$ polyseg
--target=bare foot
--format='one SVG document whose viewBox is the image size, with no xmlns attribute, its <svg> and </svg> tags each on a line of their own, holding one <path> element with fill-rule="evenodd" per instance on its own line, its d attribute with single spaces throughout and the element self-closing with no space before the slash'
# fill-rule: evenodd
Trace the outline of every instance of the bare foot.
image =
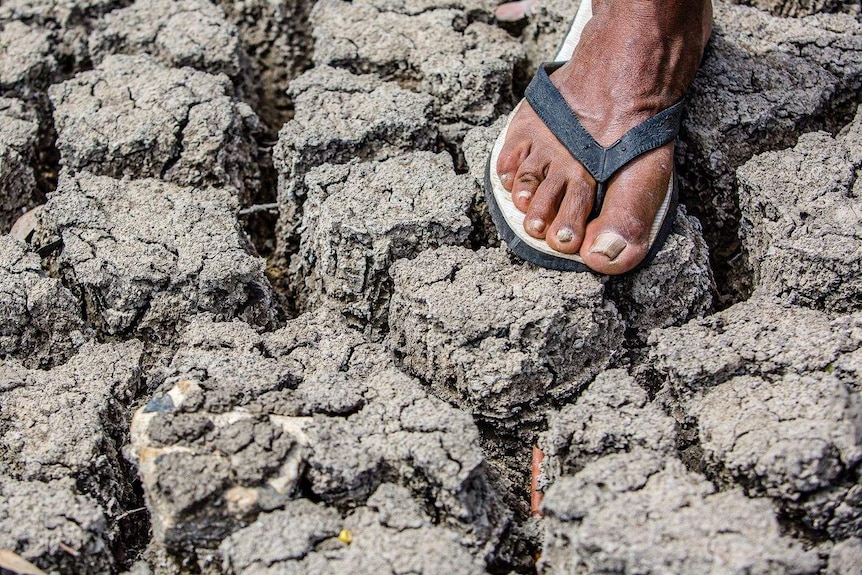
<svg viewBox="0 0 862 575">
<path fill-rule="evenodd" d="M 526 102 L 512 120 L 496 169 L 517 207 L 526 214 L 524 226 L 529 235 L 546 240 L 551 247 L 563 253 L 578 254 L 591 269 L 604 274 L 620 274 L 635 268 L 648 254 L 651 226 L 666 194 L 673 167 L 673 142 L 634 159 L 611 178 L 600 216 L 588 222 L 595 194 L 596 181 L 553 135 Z M 680 100 L 693 79 L 711 30 L 711 0 L 593 0 L 593 17 L 587 24 L 571 60 L 550 77 L 585 127 L 600 145 L 608 146 L 632 128 Z"/>
</svg>

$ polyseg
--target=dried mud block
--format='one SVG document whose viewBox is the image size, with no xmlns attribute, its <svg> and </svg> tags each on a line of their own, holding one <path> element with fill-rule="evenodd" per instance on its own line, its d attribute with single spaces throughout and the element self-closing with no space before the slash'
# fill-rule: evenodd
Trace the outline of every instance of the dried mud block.
<svg viewBox="0 0 862 575">
<path fill-rule="evenodd" d="M 127 181 L 84 173 L 73 175 L 63 172 L 57 191 L 42 211 L 42 220 L 48 232 L 63 239 L 63 247 L 57 258 L 60 274 L 85 303 L 87 319 L 103 334 L 123 334 L 145 332 L 163 342 L 169 342 L 178 326 L 198 312 L 209 312 L 222 319 L 239 318 L 257 325 L 267 325 L 272 318 L 271 288 L 264 274 L 264 260 L 249 253 L 248 243 L 235 218 L 237 206 L 234 194 L 225 189 L 205 188 L 184 188 L 154 179 Z"/>
<path fill-rule="evenodd" d="M 44 89 L 57 77 L 58 65 L 53 56 L 49 32 L 37 26 L 32 26 L 19 21 L 4 21 L 0 18 L 0 95 L 14 95 L 27 99 L 33 99 L 39 91 Z"/>
<path fill-rule="evenodd" d="M 227 185 L 236 188 L 244 199 L 256 189 L 258 173 L 254 162 L 256 147 L 251 138 L 259 122 L 249 106 L 231 98 L 232 86 L 226 77 L 209 75 L 189 68 L 178 69 L 166 68 L 148 56 L 111 55 L 94 70 L 82 73 L 63 83 L 51 87 L 49 94 L 54 106 L 54 120 L 58 134 L 57 145 L 64 168 L 71 171 L 88 171 L 100 175 L 135 178 L 156 177 L 182 185 Z"/>
<path fill-rule="evenodd" d="M 341 509 L 364 505 L 381 484 L 394 481 L 408 488 L 423 508 L 435 509 L 435 522 L 458 533 L 461 541 L 483 554 L 492 550 L 509 519 L 488 485 L 478 431 L 469 416 L 427 395 L 420 383 L 395 369 L 384 347 L 366 343 L 360 333 L 347 327 L 336 311 L 324 309 L 292 320 L 276 332 L 261 334 L 241 322 L 215 323 L 202 318 L 191 324 L 170 366 L 157 369 L 149 378 L 159 386 L 155 395 L 136 413 L 132 425 L 132 450 L 144 487 L 157 541 L 173 549 L 215 546 L 221 539 L 254 520 L 262 512 L 303 504 L 290 502 L 303 494 Z"/>
<path fill-rule="evenodd" d="M 415 259 L 396 262 L 390 271 L 395 282 L 389 318 L 389 345 L 408 371 L 430 384 L 436 395 L 482 418 L 507 424 L 529 418 L 536 405 L 571 397 L 609 364 L 610 359 L 621 346 L 623 325 L 614 305 L 605 299 L 603 282 L 591 274 L 569 274 L 513 263 L 503 249 L 471 251 L 463 248 L 447 247 L 424 252 Z"/>
<path fill-rule="evenodd" d="M 830 553 L 828 566 L 826 570 L 826 575 L 842 575 L 856 572 L 862 563 L 862 539 L 857 537 L 853 537 L 836 544 Z"/>
<path fill-rule="evenodd" d="M 749 376 L 737 377 L 714 388 L 693 406 L 691 412 L 698 419 L 700 442 L 708 463 L 754 492 L 775 498 L 795 516 L 799 517 L 813 528 L 828 532 L 831 537 L 841 537 L 858 533 L 862 526 L 862 487 L 858 483 L 858 465 L 862 458 L 862 403 L 857 393 L 831 375 L 803 376 L 788 374 L 772 382 Z"/>
<path fill-rule="evenodd" d="M 527 54 L 528 70 L 532 75 L 540 64 L 553 60 L 577 13 L 582 0 L 545 0 L 533 6 L 528 17 L 528 21 L 520 36 Z"/>
<path fill-rule="evenodd" d="M 738 170 L 740 207 L 743 214 L 741 233 L 760 290 L 792 303 L 832 311 L 846 311 L 862 308 L 862 185 L 856 175 L 862 164 L 862 153 L 853 154 L 852 144 L 862 148 L 862 136 L 852 131 L 838 139 L 821 132 L 803 135 L 794 149 L 767 153 L 754 158 Z M 857 126 L 862 125 L 862 113 L 855 120 Z"/>
<path fill-rule="evenodd" d="M 502 109 L 512 103 L 511 88 L 514 65 L 524 57 L 521 46 L 501 29 L 479 22 L 469 24 L 466 14 L 461 10 L 439 9 L 408 15 L 379 8 L 371 1 L 322 0 L 315 5 L 312 14 L 315 42 L 314 63 L 346 68 L 356 73 L 372 73 L 415 85 L 418 91 L 434 96 L 436 113 L 443 124 L 487 124 L 497 117 Z"/>
<path fill-rule="evenodd" d="M 108 523 L 102 510 L 89 496 L 78 494 L 73 478 L 50 481 L 16 481 L 0 473 L 0 548 L 16 553 L 45 571 L 90 574 L 113 572 L 116 568 L 111 552 L 111 540 Z"/>
<path fill-rule="evenodd" d="M 255 523 L 231 536 L 219 548 L 230 572 L 240 574 L 250 573 L 265 574 L 348 573 L 360 575 L 393 575 L 408 573 L 419 575 L 485 574 L 485 562 L 461 545 L 457 533 L 435 525 L 407 489 L 387 482 L 380 486 L 364 507 L 353 510 L 344 518 L 335 510 L 303 499 L 289 503 L 285 509 L 261 516 Z"/>
<path fill-rule="evenodd" d="M 312 171 L 306 178 L 308 193 L 303 216 L 303 232 L 298 256 L 294 260 L 294 275 L 304 294 L 301 298 L 306 306 L 313 307 L 332 301 L 357 325 L 369 324 L 374 330 L 385 324 L 391 290 L 389 267 L 397 259 L 414 257 L 423 250 L 444 245 L 464 245 L 471 231 L 471 222 L 468 215 L 476 191 L 469 177 L 454 174 L 450 155 L 416 152 L 383 161 L 342 165 L 326 165 Z"/>
<path fill-rule="evenodd" d="M 839 86 L 839 79 L 818 65 L 793 54 L 780 51 L 758 53 L 750 48 L 758 33 L 756 29 L 743 33 L 737 28 L 735 11 L 726 4 L 715 2 L 715 32 L 696 78 L 689 91 L 678 151 L 684 190 L 691 200 L 687 204 L 700 206 L 696 215 L 707 214 L 716 233 L 734 229 L 739 216 L 734 193 L 734 170 L 755 154 L 790 144 L 799 132 L 818 121 L 828 110 Z"/>
<path fill-rule="evenodd" d="M 278 142 L 273 151 L 273 162 L 279 174 L 278 192 L 279 212 L 279 241 L 282 253 L 295 240 L 301 220 L 301 207 L 306 194 L 305 177 L 310 170 L 325 163 L 345 163 L 355 159 L 382 159 L 409 151 L 434 149 L 438 131 L 431 121 L 433 101 L 430 96 L 405 90 L 393 82 L 384 82 L 371 75 L 354 75 L 347 71 L 320 65 L 292 81 L 288 92 L 296 107 L 295 116 L 280 130 Z"/>
<path fill-rule="evenodd" d="M 700 223 L 694 216 L 688 216 L 684 207 L 679 206 L 672 232 L 659 252 L 648 266 L 632 274 L 617 278 L 611 278 L 608 284 L 608 297 L 617 305 L 629 328 L 640 339 L 645 341 L 651 330 L 680 324 L 697 317 L 702 317 L 712 310 L 714 282 L 709 261 L 709 250 L 703 237 Z"/>
<path fill-rule="evenodd" d="M 776 16 L 789 17 L 795 18 L 823 12 L 834 12 L 838 11 L 845 5 L 848 7 L 853 3 L 846 0 L 731 0 L 735 3 L 752 6 L 770 13 Z"/>
<path fill-rule="evenodd" d="M 862 347 L 862 313 L 834 318 L 824 313 L 804 308 L 782 306 L 766 298 L 757 297 L 733 306 L 721 312 L 682 326 L 654 331 L 650 338 L 650 363 L 666 378 L 674 396 L 686 403 L 693 397 L 738 375 L 760 376 L 767 379 L 787 373 L 809 375 L 833 372 L 846 383 L 852 384 L 856 376 L 851 355 Z"/>
<path fill-rule="evenodd" d="M 0 23 L 18 21 L 38 26 L 50 35 L 51 53 L 67 70 L 79 70 L 89 64 L 89 56 L 87 45 L 87 38 L 94 24 L 101 16 L 114 9 L 129 3 L 130 0 L 4 0 L 0 6 Z"/>
<path fill-rule="evenodd" d="M 9 231 L 18 217 L 35 205 L 37 190 L 32 166 L 38 137 L 39 125 L 34 113 L 30 111 L 21 100 L 0 97 L 0 197 L 0 233 Z"/>
<path fill-rule="evenodd" d="M 68 289 L 63 286 L 58 279 L 47 277 L 42 268 L 39 256 L 27 250 L 25 245 L 7 235 L 0 238 L 0 316 L 4 320 L 0 324 L 0 358 L 14 357 L 23 362 L 29 367 L 49 367 L 64 362 L 92 335 L 92 331 L 85 323 L 81 316 L 79 303 Z"/>
<path fill-rule="evenodd" d="M 6 362 L 0 369 L 0 399 L 4 408 L 0 415 L 0 473 L 21 481 L 50 481 L 73 477 L 78 488 L 104 506 L 112 516 L 133 499 L 132 488 L 125 475 L 120 458 L 120 450 L 125 440 L 128 419 L 127 406 L 131 404 L 139 386 L 142 345 L 135 340 L 120 344 L 84 344 L 77 355 L 61 366 L 48 370 L 29 370 L 13 362 Z"/>
<path fill-rule="evenodd" d="M 312 42 L 308 21 L 308 16 L 313 2 L 309 0 L 298 0 L 287 2 L 274 2 L 270 0 L 216 0 L 216 4 L 223 8 L 229 20 L 237 26 L 242 47 L 249 57 L 250 70 L 257 93 L 246 95 L 246 99 L 253 101 L 269 133 L 274 137 L 278 130 L 290 116 L 292 105 L 286 91 L 289 81 L 298 76 L 309 67 Z"/>
<path fill-rule="evenodd" d="M 541 574 L 588 573 L 618 573 L 624 575 L 640 573 L 729 573 L 815 574 L 822 568 L 817 553 L 804 551 L 800 545 L 782 533 L 768 500 L 747 499 L 739 490 L 719 492 L 704 477 L 687 471 L 681 462 L 647 451 L 635 451 L 626 454 L 611 455 L 590 464 L 574 476 L 562 478 L 551 487 L 544 501 L 545 540 L 539 567 Z"/>
<path fill-rule="evenodd" d="M 212 74 L 223 73 L 236 81 L 244 71 L 245 62 L 236 26 L 228 22 L 222 9 L 205 0 L 138 0 L 129 6 L 109 13 L 98 22 L 88 41 L 91 57 L 94 63 L 98 64 L 111 54 L 129 54 L 148 53 L 168 67 L 190 67 Z"/>
<path fill-rule="evenodd" d="M 574 474 L 590 463 L 606 455 L 643 449 L 666 455 L 675 455 L 677 439 L 676 422 L 655 402 L 650 401 L 647 394 L 625 370 L 613 369 L 601 373 L 574 402 L 551 414 L 548 420 L 548 429 L 538 441 L 545 455 L 540 482 L 544 488 L 561 476 Z"/>
</svg>

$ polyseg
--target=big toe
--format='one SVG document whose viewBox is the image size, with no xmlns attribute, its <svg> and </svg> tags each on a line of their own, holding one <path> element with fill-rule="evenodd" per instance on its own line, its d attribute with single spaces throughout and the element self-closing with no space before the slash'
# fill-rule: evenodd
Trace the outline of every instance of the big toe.
<svg viewBox="0 0 862 575">
<path fill-rule="evenodd" d="M 580 253 L 586 265 L 597 272 L 610 275 L 618 275 L 632 270 L 644 260 L 652 246 L 653 225 L 670 191 L 673 165 L 673 146 L 669 145 L 650 152 L 636 159 L 610 181 L 600 216 L 588 224 Z"/>
</svg>

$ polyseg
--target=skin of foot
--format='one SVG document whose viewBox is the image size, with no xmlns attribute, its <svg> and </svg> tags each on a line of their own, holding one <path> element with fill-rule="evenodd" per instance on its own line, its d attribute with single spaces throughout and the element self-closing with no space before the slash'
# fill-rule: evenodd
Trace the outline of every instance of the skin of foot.
<svg viewBox="0 0 862 575">
<path fill-rule="evenodd" d="M 611 275 L 624 273 L 636 267 L 648 254 L 650 229 L 664 199 L 672 173 L 674 146 L 673 142 L 634 159 L 610 179 L 600 216 L 587 222 L 595 198 L 596 182 L 585 168 L 572 157 L 525 101 L 511 122 L 496 168 L 505 188 L 510 192 L 516 207 L 526 214 L 524 225 L 527 234 L 545 240 L 555 250 L 569 254 L 578 254 L 593 271 Z M 712 11 L 710 0 L 592 0 L 593 18 L 587 23 L 571 60 L 551 75 L 551 79 L 588 132 L 602 146 L 610 146 L 627 131 L 680 100 L 694 78 L 711 31 Z"/>
</svg>

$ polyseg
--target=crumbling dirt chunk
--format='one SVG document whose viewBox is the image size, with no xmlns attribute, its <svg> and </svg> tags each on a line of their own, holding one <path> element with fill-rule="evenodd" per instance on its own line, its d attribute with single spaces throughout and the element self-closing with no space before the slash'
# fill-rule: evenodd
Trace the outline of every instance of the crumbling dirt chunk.
<svg viewBox="0 0 862 575">
<path fill-rule="evenodd" d="M 405 488 L 387 483 L 381 485 L 368 501 L 367 506 L 356 509 L 343 518 L 335 510 L 303 500 L 291 502 L 282 510 L 261 516 L 254 524 L 234 534 L 222 544 L 220 550 L 231 573 L 249 573 L 270 574 L 346 573 L 361 575 L 394 575 L 407 572 L 418 575 L 485 574 L 484 563 L 459 543 L 457 533 L 434 525 Z"/>
<path fill-rule="evenodd" d="M 739 375 L 749 375 L 769 378 L 787 373 L 810 374 L 834 372 L 840 377 L 842 370 L 834 368 L 862 346 L 862 317 L 858 314 L 833 318 L 824 313 L 808 309 L 780 305 L 766 298 L 756 297 L 712 316 L 690 322 L 684 326 L 654 331 L 650 339 L 650 361 L 666 378 L 675 395 L 686 402 L 693 396 Z M 855 374 L 849 364 L 843 378 L 846 383 L 853 383 Z"/>
<path fill-rule="evenodd" d="M 853 537 L 836 544 L 833 548 L 830 554 L 828 567 L 826 571 L 826 575 L 841 575 L 855 572 L 862 563 L 862 539 L 857 537 Z"/>
<path fill-rule="evenodd" d="M 862 458 L 862 403 L 857 393 L 830 375 L 803 376 L 788 374 L 773 382 L 747 376 L 735 378 L 714 388 L 693 406 L 692 413 L 698 421 L 701 444 L 709 464 L 716 466 L 737 481 L 749 486 L 749 491 L 763 493 L 779 500 L 814 528 L 826 531 L 834 538 L 858 533 L 862 526 L 862 485 L 858 485 L 858 465 Z"/>
<path fill-rule="evenodd" d="M 0 325 L 0 358 L 14 357 L 23 362 L 29 367 L 46 367 L 65 362 L 92 334 L 92 330 L 87 327 L 80 314 L 79 303 L 68 289 L 63 286 L 59 280 L 45 276 L 41 266 L 39 256 L 26 250 L 26 246 L 8 235 L 0 238 L 0 317 L 4 318 Z"/>
<path fill-rule="evenodd" d="M 835 12 L 845 7 L 849 9 L 854 2 L 846 0 L 731 0 L 736 3 L 752 6 L 768 12 L 776 16 L 791 17 L 798 17 L 825 12 Z"/>
<path fill-rule="evenodd" d="M 397 262 L 390 270 L 395 283 L 389 320 L 389 344 L 407 370 L 430 384 L 436 395 L 478 416 L 500 422 L 529 419 L 529 408 L 571 397 L 607 365 L 622 341 L 622 322 L 613 304 L 605 299 L 603 282 L 591 274 L 569 274 L 513 263 L 504 249 L 471 251 L 464 248 L 448 247 L 424 252 L 414 260 Z"/>
<path fill-rule="evenodd" d="M 305 305 L 313 307 L 333 300 L 353 322 L 378 328 L 385 324 L 391 290 L 389 267 L 399 258 L 412 258 L 422 251 L 444 245 L 465 245 L 472 229 L 468 214 L 475 195 L 474 185 L 467 176 L 455 175 L 449 155 L 417 152 L 383 161 L 342 165 L 325 165 L 310 172 L 306 179 L 308 193 L 303 216 L 303 232 L 299 255 L 293 264 L 296 281 L 304 290 Z"/>
<path fill-rule="evenodd" d="M 89 47 L 93 63 L 98 64 L 110 54 L 129 54 L 148 53 L 167 66 L 176 68 L 187 66 L 213 74 L 223 73 L 235 80 L 239 79 L 245 64 L 236 26 L 228 22 L 222 9 L 205 0 L 137 0 L 133 5 L 110 13 L 100 20 L 89 38 Z"/>
<path fill-rule="evenodd" d="M 442 123 L 482 125 L 492 122 L 503 108 L 512 103 L 511 88 L 514 67 L 523 57 L 522 47 L 501 29 L 479 22 L 470 23 L 464 11 L 449 9 L 433 9 L 410 16 L 379 7 L 369 0 L 348 2 L 341 0 L 320 0 L 313 9 L 312 19 L 315 42 L 314 63 L 346 68 L 356 73 L 375 73 L 387 79 L 394 78 L 434 97 L 436 113 Z"/>
<path fill-rule="evenodd" d="M 125 441 L 127 420 L 126 406 L 130 403 L 138 388 L 140 376 L 141 343 L 133 340 L 122 344 L 84 344 L 77 355 L 63 365 L 47 371 L 24 369 L 10 361 L 0 366 L 0 399 L 3 405 L 0 417 L 0 469 L 6 476 L 23 481 L 49 481 L 66 478 L 74 478 L 79 489 L 103 505 L 108 513 L 115 516 L 131 498 L 131 487 L 122 473 L 119 450 Z"/>
<path fill-rule="evenodd" d="M 82 73 L 59 85 L 52 86 L 49 92 L 54 108 L 54 119 L 58 135 L 57 143 L 63 168 L 75 172 L 85 170 L 98 175 L 138 178 L 156 177 L 182 185 L 216 185 L 233 186 L 246 199 L 257 187 L 256 148 L 251 137 L 257 126 L 257 118 L 249 106 L 231 98 L 232 86 L 225 76 L 214 76 L 188 68 L 178 69 L 166 68 L 148 56 L 111 55 L 94 70 Z"/>
<path fill-rule="evenodd" d="M 95 21 L 108 12 L 131 2 L 131 0 L 4 0 L 0 6 L 0 23 L 19 21 L 37 26 L 49 34 L 50 54 L 55 57 L 65 70 L 78 71 L 89 64 L 87 45 L 87 38 Z"/>
<path fill-rule="evenodd" d="M 29 99 L 55 79 L 57 72 L 57 62 L 53 57 L 48 33 L 37 26 L 32 26 L 16 21 L 4 22 L 0 19 L 0 95 L 13 95 Z"/>
<path fill-rule="evenodd" d="M 862 111 L 854 122 L 855 128 L 836 138 L 822 132 L 802 135 L 794 149 L 766 153 L 751 160 L 738 171 L 740 204 L 743 214 L 741 225 L 743 241 L 755 270 L 760 289 L 792 303 L 833 311 L 855 310 L 862 306 L 862 188 L 857 173 L 862 165 Z"/>
<path fill-rule="evenodd" d="M 681 462 L 647 451 L 634 450 L 630 453 L 611 455 L 589 464 L 576 475 L 558 480 L 547 493 L 543 507 L 545 518 L 545 543 L 538 571 L 544 574 L 584 573 L 617 573 L 625 575 L 640 573 L 747 573 L 812 574 L 820 572 L 820 560 L 816 553 L 804 551 L 799 544 L 782 535 L 768 500 L 749 500 L 738 490 L 719 492 L 701 476 L 687 471 Z"/>
<path fill-rule="evenodd" d="M 685 416 L 695 422 L 708 471 L 723 483 L 740 482 L 752 493 L 772 496 L 786 512 L 809 527 L 839 538 L 855 532 L 862 523 L 862 494 L 858 481 L 862 448 L 859 441 L 862 416 L 856 376 L 846 359 L 862 347 L 859 314 L 834 318 L 805 308 L 787 308 L 764 299 L 753 299 L 698 322 L 653 333 L 652 361 L 667 378 L 672 396 L 679 400 Z"/>
<path fill-rule="evenodd" d="M 114 559 L 111 554 L 109 528 L 102 509 L 89 497 L 78 493 L 72 478 L 48 481 L 16 481 L 0 472 L 0 549 L 12 551 L 44 570 L 65 573 L 97 574 L 115 571 Z"/>
<path fill-rule="evenodd" d="M 561 41 L 565 38 L 582 0 L 545 0 L 533 6 L 528 17 L 528 22 L 521 34 L 521 39 L 527 55 L 528 71 L 531 75 L 543 63 L 552 60 L 559 48 Z"/>
<path fill-rule="evenodd" d="M 670 416 L 666 415 L 658 404 L 650 401 L 646 393 L 625 370 L 615 369 L 600 373 L 575 402 L 550 415 L 548 429 L 540 439 L 539 444 L 546 456 L 543 466 L 543 482 L 547 485 L 562 475 L 572 475 L 589 463 L 609 454 L 645 449 L 670 456 L 675 453 L 677 438 L 676 423 Z"/>
<path fill-rule="evenodd" d="M 305 176 L 313 168 L 326 163 L 345 163 L 355 159 L 383 159 L 401 153 L 417 150 L 432 150 L 436 144 L 437 128 L 431 121 L 433 99 L 401 88 L 394 82 L 384 82 L 371 75 L 354 75 L 347 71 L 320 65 L 292 81 L 288 92 L 296 107 L 295 117 L 284 125 L 273 153 L 273 161 L 279 173 L 278 195 L 279 211 L 279 240 L 283 253 L 290 243 L 296 241 L 296 233 L 301 221 L 301 206 L 306 194 Z"/>
<path fill-rule="evenodd" d="M 20 100 L 0 97 L 0 191 L 3 195 L 0 199 L 0 233 L 8 232 L 18 217 L 30 208 L 34 207 L 37 190 L 32 165 L 36 150 L 39 126 L 34 113 Z"/>
<path fill-rule="evenodd" d="M 284 328 L 263 336 L 241 322 L 215 323 L 201 318 L 190 325 L 170 367 L 156 369 L 149 379 L 159 385 L 157 394 L 133 417 L 132 453 L 137 462 L 158 542 L 172 548 L 211 547 L 265 511 L 312 504 L 291 502 L 304 496 L 339 509 L 374 504 L 369 498 L 382 483 L 395 482 L 407 488 L 422 509 L 434 509 L 434 522 L 452 531 L 480 558 L 492 552 L 509 519 L 488 485 L 478 431 L 469 416 L 426 394 L 420 383 L 395 369 L 383 347 L 365 343 L 360 333 L 347 327 L 337 312 L 323 309 L 288 322 Z M 317 531 L 322 526 L 310 523 L 305 528 Z M 276 519 L 261 518 L 263 527 Z M 205 475 L 206 481 L 188 481 Z"/>
<path fill-rule="evenodd" d="M 204 188 L 185 188 L 157 180 L 117 180 L 84 172 L 74 175 L 63 172 L 56 192 L 45 207 L 42 218 L 48 232 L 62 239 L 63 247 L 57 258 L 60 276 L 86 304 L 87 319 L 103 334 L 122 334 L 137 331 L 146 332 L 167 342 L 180 324 L 198 312 L 208 312 L 223 320 L 237 317 L 256 325 L 267 325 L 272 318 L 271 289 L 264 273 L 264 261 L 250 254 L 235 217 L 237 206 L 234 194 L 226 189 Z"/>
</svg>

